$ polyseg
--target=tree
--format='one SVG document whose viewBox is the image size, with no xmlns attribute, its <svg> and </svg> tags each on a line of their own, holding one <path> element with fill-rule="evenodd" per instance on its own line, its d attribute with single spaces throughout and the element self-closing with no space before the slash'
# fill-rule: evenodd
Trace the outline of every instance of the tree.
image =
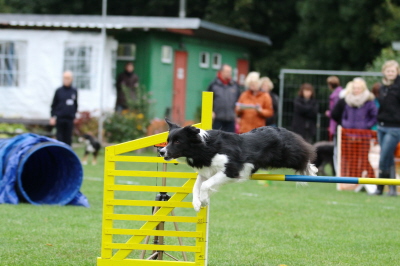
<svg viewBox="0 0 400 266">
<path fill-rule="evenodd" d="M 375 58 L 371 64 L 367 64 L 366 70 L 368 71 L 379 72 L 381 71 L 382 66 L 386 61 L 391 60 L 395 60 L 400 63 L 400 53 L 399 51 L 395 51 L 390 47 L 382 49 L 381 53 Z"/>
<path fill-rule="evenodd" d="M 298 28 L 298 33 L 286 44 L 292 47 L 295 55 L 287 64 L 292 67 L 320 69 L 351 70 L 362 70 L 368 62 L 371 62 L 385 44 L 380 39 L 371 34 L 373 26 L 377 23 L 377 18 L 376 13 L 382 6 L 382 1 L 372 0 L 366 0 L 362 1 L 354 0 L 327 0 L 323 1 L 315 0 L 307 0 L 298 3 L 298 12 L 301 18 Z"/>
<path fill-rule="evenodd" d="M 376 38 L 382 39 L 382 42 L 389 43 L 393 41 L 397 41 L 400 40 L 400 1 L 390 0 L 385 0 L 382 4 L 380 9 L 377 13 L 378 19 L 377 23 L 373 26 L 372 31 L 372 35 Z"/>
<path fill-rule="evenodd" d="M 186 13 L 188 17 L 196 17 L 216 23 L 243 30 L 249 31 L 270 37 L 273 43 L 271 47 L 257 47 L 252 49 L 252 69 L 276 79 L 281 68 L 331 69 L 338 70 L 362 70 L 378 56 L 382 48 L 390 46 L 391 41 L 400 40 L 400 0 L 289 0 L 187 0 Z M 68 1 L 54 0 L 0 0 L 0 12 L 7 13 L 66 14 L 101 14 L 101 0 L 72 0 Z M 111 15 L 160 16 L 177 17 L 179 10 L 179 0 L 137 0 L 133 1 L 119 0 L 109 1 L 107 13 Z"/>
</svg>

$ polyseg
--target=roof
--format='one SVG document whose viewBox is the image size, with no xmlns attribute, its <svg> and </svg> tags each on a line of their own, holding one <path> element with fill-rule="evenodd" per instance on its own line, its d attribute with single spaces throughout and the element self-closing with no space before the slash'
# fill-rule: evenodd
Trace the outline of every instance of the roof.
<svg viewBox="0 0 400 266">
<path fill-rule="evenodd" d="M 107 16 L 105 17 L 93 15 L 46 15 L 24 14 L 0 14 L 0 28 L 55 28 L 62 28 L 66 29 L 70 28 L 87 29 L 100 29 L 104 26 L 107 29 L 113 30 L 130 29 L 161 29 L 170 30 L 174 32 L 179 32 L 179 30 L 192 30 L 194 35 L 201 37 L 220 40 L 234 41 L 245 44 L 252 45 L 272 45 L 271 40 L 266 36 L 232 28 L 209 22 L 196 18 L 155 17 L 123 16 Z"/>
</svg>

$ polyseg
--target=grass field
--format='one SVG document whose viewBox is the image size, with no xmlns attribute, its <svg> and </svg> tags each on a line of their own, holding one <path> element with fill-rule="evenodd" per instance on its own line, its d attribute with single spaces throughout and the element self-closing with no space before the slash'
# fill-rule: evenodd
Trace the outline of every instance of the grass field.
<svg viewBox="0 0 400 266">
<path fill-rule="evenodd" d="M 366 193 L 337 192 L 334 184 L 319 184 L 311 183 L 306 187 L 296 187 L 295 183 L 287 182 L 274 182 L 267 186 L 256 181 L 249 181 L 244 183 L 228 185 L 212 196 L 210 212 L 209 265 L 218 266 L 224 265 L 228 266 L 285 265 L 400 265 L 400 198 L 366 196 Z M 81 191 L 89 198 L 90 208 L 66 206 L 35 206 L 27 204 L 11 205 L 0 205 L 0 265 L 96 265 L 96 258 L 100 255 L 103 176 L 103 157 L 97 166 L 84 166 L 84 182 Z M 138 170 L 143 166 L 137 165 Z"/>
</svg>

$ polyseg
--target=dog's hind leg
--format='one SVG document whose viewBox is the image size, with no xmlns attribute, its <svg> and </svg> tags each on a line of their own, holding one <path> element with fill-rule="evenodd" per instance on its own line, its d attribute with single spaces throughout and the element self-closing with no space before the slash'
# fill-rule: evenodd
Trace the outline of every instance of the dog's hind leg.
<svg viewBox="0 0 400 266">
<path fill-rule="evenodd" d="M 94 151 L 96 152 L 93 152 L 93 156 L 92 165 L 96 165 L 97 163 L 97 159 L 98 151 Z"/>
<path fill-rule="evenodd" d="M 200 190 L 205 178 L 200 175 L 198 175 L 194 185 L 192 194 L 193 198 L 192 203 L 195 210 L 197 213 L 200 209 L 202 204 L 201 205 L 200 196 Z"/>
<path fill-rule="evenodd" d="M 84 156 L 82 160 L 82 165 L 87 165 L 88 153 L 89 152 L 85 151 Z"/>
<path fill-rule="evenodd" d="M 318 169 L 314 164 L 308 163 L 306 168 L 298 173 L 301 175 L 313 176 L 317 176 L 318 170 Z"/>
<path fill-rule="evenodd" d="M 209 204 L 209 200 L 211 192 L 215 192 L 219 186 L 229 183 L 234 182 L 240 180 L 237 178 L 228 178 L 224 172 L 217 172 L 216 174 L 211 177 L 207 180 L 202 183 L 200 190 L 200 198 L 201 204 L 202 206 L 206 206 Z"/>
</svg>

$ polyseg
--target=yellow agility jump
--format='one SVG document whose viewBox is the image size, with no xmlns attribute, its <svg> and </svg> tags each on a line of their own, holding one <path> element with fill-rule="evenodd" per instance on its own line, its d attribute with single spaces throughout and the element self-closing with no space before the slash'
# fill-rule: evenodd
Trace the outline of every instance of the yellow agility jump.
<svg viewBox="0 0 400 266">
<path fill-rule="evenodd" d="M 116 166 L 117 162 L 127 162 L 147 164 L 166 163 L 179 164 L 176 160 L 167 162 L 161 157 L 153 157 L 126 155 L 122 154 L 158 144 L 166 141 L 168 132 L 155 135 L 108 147 L 105 153 L 103 213 L 102 224 L 102 232 L 101 255 L 97 260 L 97 266 L 116 265 L 128 266 L 133 265 L 207 265 L 206 259 L 207 245 L 207 208 L 203 208 L 197 213 L 193 211 L 191 202 L 184 201 L 191 193 L 197 176 L 196 173 L 118 170 Z M 116 183 L 116 177 L 157 177 L 169 179 L 183 179 L 188 180 L 180 187 L 172 186 L 134 185 L 121 185 Z M 169 192 L 174 194 L 167 201 L 145 200 L 136 199 L 130 200 L 116 198 L 116 193 L 121 192 L 137 192 L 141 191 L 152 192 Z M 212 129 L 212 92 L 203 92 L 202 99 L 202 118 L 201 123 L 194 125 L 205 130 Z M 153 206 L 157 208 L 153 215 L 131 214 L 119 214 L 116 209 L 121 206 L 137 208 L 145 207 L 149 208 Z M 159 226 L 165 222 L 169 222 L 182 224 L 187 223 L 195 226 L 194 231 L 160 230 Z M 162 244 L 148 244 L 148 236 L 157 237 L 161 239 L 169 237 L 183 238 L 179 245 Z M 118 228 L 118 221 L 129 221 L 143 223 L 138 229 Z M 176 208 L 189 209 L 192 216 L 179 216 L 171 215 Z M 176 261 L 176 256 L 166 252 L 184 252 L 184 261 Z M 147 259 L 142 255 L 147 251 L 159 251 L 158 255 Z M 123 242 L 115 242 L 121 235 L 130 237 Z M 187 252 L 192 253 L 194 260 L 190 261 L 185 254 Z M 184 245 L 183 242 L 191 242 L 191 245 Z M 161 254 L 164 258 L 172 260 L 161 260 Z"/>
<path fill-rule="evenodd" d="M 191 201 L 184 201 L 191 194 L 197 175 L 196 173 L 185 172 L 153 171 L 140 171 L 117 169 L 117 163 L 125 162 L 147 164 L 163 163 L 165 171 L 167 164 L 180 164 L 175 160 L 166 162 L 163 158 L 159 157 L 128 155 L 124 154 L 143 148 L 153 146 L 166 141 L 168 132 L 159 134 L 108 147 L 105 153 L 104 184 L 101 255 L 97 260 L 97 266 L 117 265 L 121 266 L 140 265 L 149 266 L 166 265 L 195 265 L 200 266 L 207 265 L 207 248 L 208 208 L 204 207 L 197 213 L 193 211 Z M 271 174 L 254 174 L 250 179 L 257 180 L 337 183 L 400 185 L 400 180 L 369 178 L 339 177 L 287 175 Z M 202 92 L 202 108 L 201 123 L 193 126 L 206 130 L 212 129 L 212 92 Z M 168 192 L 174 194 L 165 200 L 144 200 L 142 198 L 126 199 L 116 195 L 121 192 L 125 193 L 146 192 L 156 193 L 161 191 L 161 196 Z M 154 178 L 163 178 L 163 186 L 128 184 L 121 185 L 116 182 L 117 177 Z M 174 230 L 165 230 L 164 226 L 165 222 L 172 223 L 189 224 L 194 226 L 193 230 L 178 231 L 176 225 Z M 135 208 L 148 208 L 153 207 L 153 214 L 138 214 L 131 211 L 130 207 Z M 166 179 L 171 180 L 175 179 L 188 180 L 181 186 L 166 186 Z M 179 237 L 179 244 L 175 245 L 164 242 L 164 238 Z M 174 209 L 185 209 L 189 215 L 181 216 L 174 216 Z M 176 258 L 176 252 L 182 252 L 184 259 L 180 260 Z M 158 243 L 149 244 L 149 237 L 155 237 Z M 141 224 L 138 228 L 132 230 L 131 223 Z M 144 255 L 147 251 L 154 252 L 146 259 Z M 187 258 L 186 252 L 193 254 Z M 168 253 L 175 252 L 174 256 Z M 118 209 L 122 207 L 122 212 Z M 121 222 L 126 222 L 122 226 Z M 120 240 L 123 235 L 124 240 Z"/>
</svg>

